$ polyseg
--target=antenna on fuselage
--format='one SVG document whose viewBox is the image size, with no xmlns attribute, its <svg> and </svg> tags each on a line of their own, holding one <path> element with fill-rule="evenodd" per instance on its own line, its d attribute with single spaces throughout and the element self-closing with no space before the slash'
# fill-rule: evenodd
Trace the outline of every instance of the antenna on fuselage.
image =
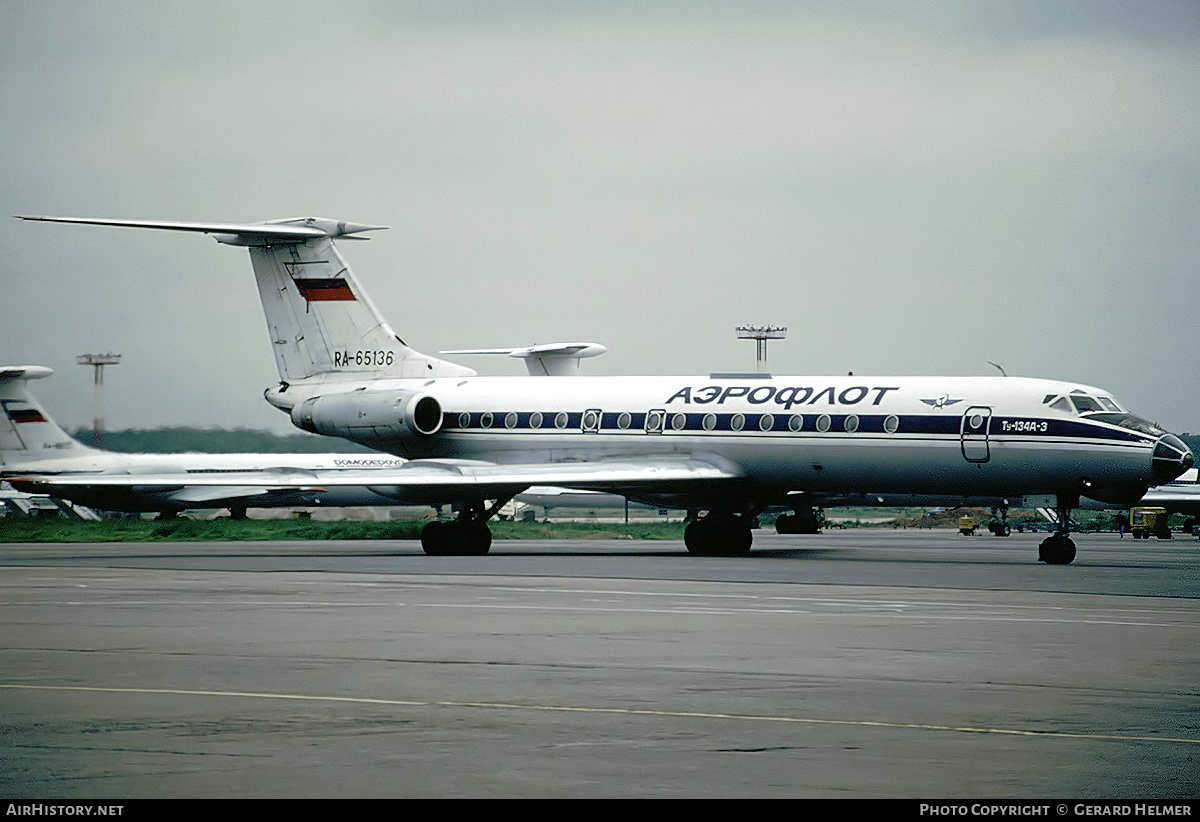
<svg viewBox="0 0 1200 822">
<path fill-rule="evenodd" d="M 1007 377 L 1006 371 L 1002 366 L 997 363 L 988 360 L 988 364 L 993 366 L 999 370 L 1002 376 Z"/>
</svg>

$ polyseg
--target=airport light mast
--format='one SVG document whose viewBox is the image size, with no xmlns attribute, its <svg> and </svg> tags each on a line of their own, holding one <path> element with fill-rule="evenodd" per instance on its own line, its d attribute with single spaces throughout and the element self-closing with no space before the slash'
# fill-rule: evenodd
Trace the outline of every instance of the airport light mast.
<svg viewBox="0 0 1200 822">
<path fill-rule="evenodd" d="M 762 327 L 754 326 L 743 326 L 734 328 L 739 339 L 753 339 L 756 343 L 756 365 L 759 373 L 765 373 L 767 360 L 766 347 L 767 340 L 774 339 L 785 339 L 787 327 L 766 326 Z"/>
<path fill-rule="evenodd" d="M 82 354 L 77 357 L 77 364 L 94 367 L 95 406 L 94 415 L 93 446 L 103 448 L 104 422 L 103 385 L 103 371 L 105 366 L 119 364 L 122 355 L 108 353 L 104 354 Z"/>
</svg>

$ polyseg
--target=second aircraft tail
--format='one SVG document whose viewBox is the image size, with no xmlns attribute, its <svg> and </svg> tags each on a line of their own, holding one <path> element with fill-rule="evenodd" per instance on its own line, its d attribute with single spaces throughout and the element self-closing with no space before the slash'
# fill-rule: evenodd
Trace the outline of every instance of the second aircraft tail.
<svg viewBox="0 0 1200 822">
<path fill-rule="evenodd" d="M 51 368 L 41 366 L 0 366 L 0 467 L 7 471 L 22 470 L 23 465 L 85 455 L 94 451 L 72 438 L 48 415 L 28 390 L 27 380 L 48 377 L 53 373 Z"/>
</svg>

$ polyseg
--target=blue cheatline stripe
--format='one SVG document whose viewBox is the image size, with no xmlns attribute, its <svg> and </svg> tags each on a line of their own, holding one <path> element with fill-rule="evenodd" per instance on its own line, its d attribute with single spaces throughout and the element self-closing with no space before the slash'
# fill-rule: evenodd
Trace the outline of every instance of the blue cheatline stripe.
<svg viewBox="0 0 1200 822">
<path fill-rule="evenodd" d="M 662 416 L 662 433 L 729 433 L 755 435 L 774 433 L 883 434 L 959 437 L 962 433 L 962 417 L 956 416 L 861 414 L 809 414 L 725 413 L 668 411 Z M 1154 438 L 1131 431 L 1070 420 L 996 416 L 991 418 L 986 438 L 994 441 L 1025 442 L 1071 440 L 1104 441 L 1134 444 L 1150 444 Z M 467 432 L 498 431 L 540 431 L 550 433 L 578 433 L 583 427 L 585 412 L 532 411 L 444 413 L 442 430 Z M 602 411 L 598 427 L 601 433 L 643 433 L 650 413 Z M 888 430 L 888 419 L 897 420 L 894 430 Z M 1014 429 L 1008 432 L 1003 431 L 1006 424 Z M 972 435 L 982 440 L 985 434 Z"/>
</svg>

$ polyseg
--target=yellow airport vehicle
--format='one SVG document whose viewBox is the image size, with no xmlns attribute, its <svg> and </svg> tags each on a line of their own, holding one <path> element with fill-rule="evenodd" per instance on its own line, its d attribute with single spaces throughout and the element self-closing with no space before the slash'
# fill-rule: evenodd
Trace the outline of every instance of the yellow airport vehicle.
<svg viewBox="0 0 1200 822">
<path fill-rule="evenodd" d="M 1130 509 L 1129 521 L 1131 533 L 1135 539 L 1146 539 L 1152 536 L 1162 539 L 1171 539 L 1171 533 L 1168 526 L 1168 514 L 1165 508 L 1159 507 L 1136 507 Z"/>
</svg>

